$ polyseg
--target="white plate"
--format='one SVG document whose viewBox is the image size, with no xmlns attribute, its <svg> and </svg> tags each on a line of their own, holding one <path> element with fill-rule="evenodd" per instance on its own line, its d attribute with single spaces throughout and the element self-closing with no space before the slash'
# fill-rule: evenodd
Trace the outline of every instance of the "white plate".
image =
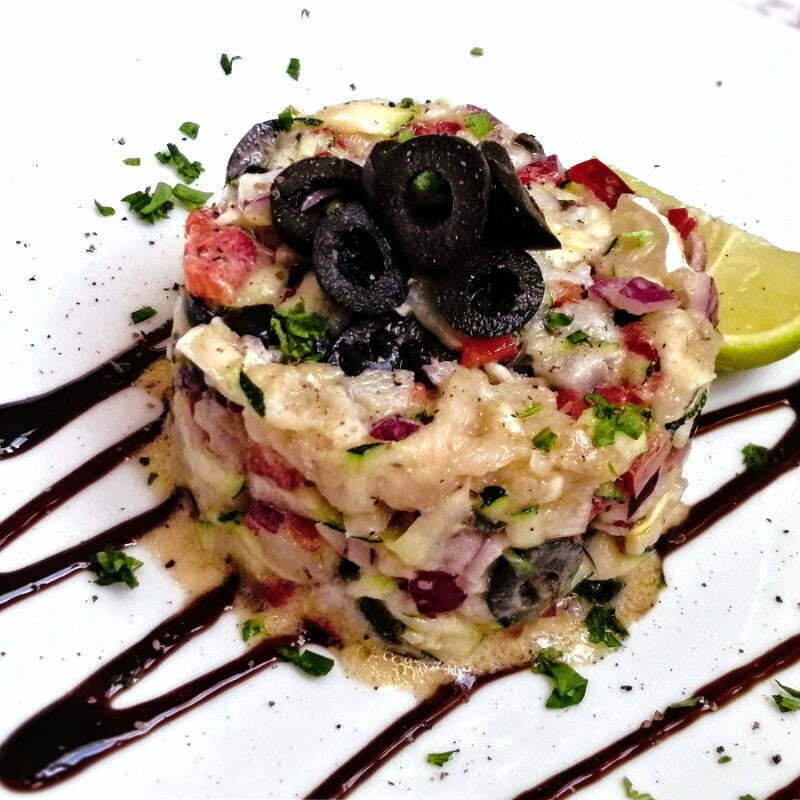
<svg viewBox="0 0 800 800">
<path fill-rule="evenodd" d="M 184 149 L 208 167 L 198 185 L 217 189 L 230 148 L 249 125 L 291 104 L 307 109 L 356 96 L 438 97 L 484 105 L 519 129 L 532 131 L 567 164 L 595 153 L 652 183 L 791 248 L 800 249 L 797 226 L 800 36 L 736 7 L 698 2 L 609 2 L 375 3 L 306 1 L 311 18 L 301 19 L 301 3 L 113 3 L 52 4 L 32 1 L 5 9 L 0 65 L 4 86 L 1 162 L 0 311 L 0 401 L 44 391 L 82 372 L 130 342 L 129 311 L 149 303 L 168 315 L 181 252 L 180 215 L 153 228 L 126 221 L 118 197 L 171 175 L 152 158 L 188 119 L 200 123 L 200 136 Z M 624 733 L 662 707 L 798 630 L 800 545 L 796 470 L 668 560 L 669 587 L 620 652 L 585 670 L 591 689 L 582 705 L 560 712 L 544 710 L 545 680 L 525 673 L 494 683 L 395 759 L 353 795 L 360 798 L 511 796 Z M 347 679 L 341 669 L 316 682 L 283 667 L 265 672 L 51 790 L 47 797 L 252 798 L 300 796 L 414 701 L 396 689 L 373 690 Z M 0 738 L 182 605 L 182 592 L 145 552 L 136 552 L 146 561 L 139 590 L 95 587 L 85 573 L 0 614 Z M 800 714 L 781 716 L 768 700 L 772 687 L 765 683 L 725 709 L 706 718 L 579 795 L 620 799 L 622 774 L 658 798 L 763 796 L 800 773 Z M 126 392 L 78 420 L 38 449 L 0 465 L 0 515 L 4 516 L 57 477 L 152 415 L 136 392 Z M 77 498 L 2 553 L 0 569 L 9 569 L 90 535 L 153 504 L 138 468 L 128 465 Z M 740 466 L 738 449 L 747 441 L 772 444 L 789 419 L 781 412 L 730 428 L 697 445 L 690 461 L 691 497 L 697 497 Z M 123 698 L 126 704 L 166 689 L 241 651 L 233 619 L 224 618 Z M 719 383 L 716 405 L 800 376 L 800 356 L 776 366 Z M 423 760 L 426 752 L 460 748 L 445 777 Z M 217 65 L 221 52 L 242 56 L 227 78 Z M 292 55 L 303 63 L 298 84 L 284 73 Z M 118 207 L 117 217 L 100 218 L 92 199 Z M 786 683 L 800 686 L 800 667 L 785 672 Z M 139 168 L 122 165 L 127 155 L 143 158 Z M 734 760 L 719 766 L 718 745 Z M 468 55 L 477 44 L 486 50 L 482 59 Z"/>
</svg>

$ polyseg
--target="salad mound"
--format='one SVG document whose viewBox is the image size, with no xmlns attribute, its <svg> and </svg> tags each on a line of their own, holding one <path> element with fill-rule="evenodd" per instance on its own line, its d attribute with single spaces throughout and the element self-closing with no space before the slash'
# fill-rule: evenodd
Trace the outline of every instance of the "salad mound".
<svg viewBox="0 0 800 800">
<path fill-rule="evenodd" d="M 397 669 L 398 654 L 448 670 L 492 671 L 526 657 L 543 642 L 589 652 L 619 645 L 627 624 L 652 605 L 661 580 L 654 544 L 681 516 L 682 470 L 695 422 L 705 402 L 721 340 L 715 328 L 717 299 L 694 218 L 684 209 L 660 210 L 596 158 L 566 169 L 529 134 L 517 134 L 481 108 L 362 100 L 328 108 L 308 118 L 291 109 L 250 129 L 230 156 L 225 190 L 215 206 L 191 212 L 186 225 L 185 290 L 176 311 L 171 435 L 177 479 L 196 500 L 198 542 L 209 554 L 233 564 L 247 579 L 245 600 L 277 634 L 311 618 L 363 659 L 373 653 Z"/>
</svg>

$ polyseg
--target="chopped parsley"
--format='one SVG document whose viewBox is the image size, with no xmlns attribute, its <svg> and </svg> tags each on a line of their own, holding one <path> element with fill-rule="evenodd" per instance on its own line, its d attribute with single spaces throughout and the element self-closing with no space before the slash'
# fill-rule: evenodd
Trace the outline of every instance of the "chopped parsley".
<svg viewBox="0 0 800 800">
<path fill-rule="evenodd" d="M 213 192 L 204 192 L 190 187 L 178 182 L 173 188 L 173 196 L 182 206 L 188 210 L 194 210 L 203 207 L 208 199 L 212 196 Z"/>
<path fill-rule="evenodd" d="M 138 580 L 134 574 L 144 563 L 118 550 L 105 550 L 95 554 L 88 568 L 98 576 L 96 581 L 97 585 L 108 585 L 119 582 L 124 583 L 130 588 L 136 588 L 139 584 Z"/>
<path fill-rule="evenodd" d="M 622 783 L 626 797 L 630 800 L 655 800 L 655 798 L 649 793 L 640 792 L 633 788 L 632 782 L 626 777 L 624 777 Z"/>
<path fill-rule="evenodd" d="M 566 341 L 571 345 L 576 346 L 590 342 L 590 336 L 583 330 L 577 330 L 566 336 Z"/>
<path fill-rule="evenodd" d="M 141 163 L 141 159 L 138 157 L 131 157 L 123 159 L 123 164 L 130 166 L 139 166 Z"/>
<path fill-rule="evenodd" d="M 769 448 L 751 443 L 748 443 L 742 450 L 743 459 L 747 470 L 754 472 L 762 472 L 768 464 L 770 459 L 770 452 Z"/>
<path fill-rule="evenodd" d="M 138 324 L 151 318 L 157 314 L 156 310 L 149 306 L 144 306 L 130 313 L 132 323 Z"/>
<path fill-rule="evenodd" d="M 196 139 L 199 132 L 199 124 L 191 121 L 187 121 L 180 124 L 179 131 L 183 133 L 192 140 Z"/>
<path fill-rule="evenodd" d="M 319 346 L 326 336 L 328 329 L 328 323 L 326 318 L 315 313 L 305 311 L 304 303 L 302 301 L 284 312 L 276 311 L 270 323 L 279 340 L 280 348 L 284 356 L 290 359 L 317 361 L 323 357 L 319 351 Z"/>
<path fill-rule="evenodd" d="M 149 186 L 143 191 L 136 191 L 122 198 L 122 202 L 128 203 L 130 210 L 142 220 L 152 224 L 159 220 L 168 218 L 169 212 L 174 206 L 172 188 L 164 183 L 159 183 L 151 196 Z"/>
<path fill-rule="evenodd" d="M 264 395 L 262 390 L 248 377 L 246 373 L 242 370 L 239 375 L 239 384 L 248 401 L 253 409 L 259 416 L 264 417 L 266 413 Z"/>
<path fill-rule="evenodd" d="M 259 637 L 265 635 L 265 627 L 262 619 L 255 618 L 251 618 L 244 621 L 241 626 L 241 636 L 243 641 L 246 642 L 253 638 Z"/>
<path fill-rule="evenodd" d="M 168 143 L 165 151 L 156 152 L 155 156 L 161 163 L 172 167 L 181 178 L 189 184 L 193 183 L 205 169 L 199 161 L 190 161 L 180 150 L 174 143 Z"/>
<path fill-rule="evenodd" d="M 553 648 L 548 648 L 542 650 L 538 653 L 531 669 L 536 673 L 550 677 L 553 681 L 553 690 L 546 703 L 546 708 L 559 709 L 579 704 L 584 698 L 589 681 L 560 660 L 562 656 L 561 651 Z"/>
<path fill-rule="evenodd" d="M 225 75 L 230 75 L 232 71 L 233 62 L 237 60 L 241 60 L 240 56 L 229 57 L 227 53 L 223 53 L 220 58 L 220 65 Z"/>
<path fill-rule="evenodd" d="M 325 676 L 330 672 L 334 665 L 334 660 L 310 650 L 300 651 L 298 648 L 285 646 L 277 648 L 276 653 L 281 660 L 286 661 L 293 664 L 310 676 L 317 677 Z"/>
<path fill-rule="evenodd" d="M 731 762 L 733 758 L 729 755 L 723 755 L 718 758 L 717 763 L 721 764 L 725 764 Z"/>
<path fill-rule="evenodd" d="M 159 477 L 158 473 L 154 472 L 149 472 L 147 476 L 147 484 L 148 486 L 153 484 L 158 478 Z"/>
<path fill-rule="evenodd" d="M 288 74 L 292 79 L 296 81 L 299 79 L 301 67 L 299 59 L 292 57 L 290 59 L 286 69 L 286 74 Z"/>
<path fill-rule="evenodd" d="M 484 55 L 484 51 L 483 47 L 477 46 L 475 47 L 474 47 L 470 50 L 470 54 L 474 56 L 482 56 Z"/>
<path fill-rule="evenodd" d="M 543 403 L 532 403 L 532 404 L 521 410 L 515 413 L 515 416 L 522 419 L 527 418 L 539 413 L 543 407 Z"/>
<path fill-rule="evenodd" d="M 239 509 L 233 509 L 220 513 L 217 518 L 217 521 L 221 523 L 227 523 L 240 524 L 243 522 L 244 516 L 243 512 Z"/>
<path fill-rule="evenodd" d="M 426 757 L 427 763 L 440 767 L 444 766 L 452 758 L 455 753 L 459 752 L 458 748 L 453 750 L 436 753 L 429 753 Z"/>
<path fill-rule="evenodd" d="M 600 644 L 610 648 L 619 648 L 622 644 L 622 640 L 629 635 L 627 629 L 618 621 L 613 607 L 604 605 L 594 605 L 585 619 L 589 641 L 596 644 Z"/>
<path fill-rule="evenodd" d="M 292 106 L 286 106 L 278 115 L 277 121 L 278 123 L 277 127 L 281 130 L 287 131 L 290 130 L 294 122 L 299 122 L 310 127 L 317 127 L 323 124 L 323 120 L 317 118 L 302 116 L 298 110 Z"/>
<path fill-rule="evenodd" d="M 573 319 L 571 315 L 562 312 L 552 311 L 547 313 L 544 320 L 544 325 L 547 330 L 552 333 L 558 328 L 565 327 L 572 323 Z"/>
<path fill-rule="evenodd" d="M 414 102 L 413 98 L 409 97 L 404 97 L 399 101 L 398 105 L 400 108 L 407 109 L 413 107 L 415 103 Z"/>
<path fill-rule="evenodd" d="M 679 429 L 684 423 L 700 414 L 706 404 L 708 397 L 708 391 L 703 391 L 695 402 L 691 406 L 687 412 L 681 417 L 665 424 L 666 430 L 673 432 Z"/>
<path fill-rule="evenodd" d="M 478 112 L 467 115 L 466 120 L 466 126 L 475 137 L 479 139 L 485 138 L 494 128 L 494 124 L 490 116 L 487 112 Z"/>
<path fill-rule="evenodd" d="M 532 442 L 534 447 L 549 454 L 555 446 L 558 440 L 558 435 L 548 427 L 542 430 L 534 436 Z"/>
<path fill-rule="evenodd" d="M 448 184 L 436 170 L 428 169 L 421 172 L 413 179 L 412 184 L 414 190 L 418 192 L 440 194 L 447 191 Z"/>
<path fill-rule="evenodd" d="M 97 200 L 94 200 L 94 204 L 97 210 L 101 216 L 106 217 L 115 215 L 116 211 L 113 207 L 100 204 Z"/>
<path fill-rule="evenodd" d="M 776 706 L 781 712 L 788 713 L 796 711 L 800 711 L 800 690 L 794 689 L 776 681 L 782 692 L 781 694 L 772 695 L 772 698 Z"/>
<path fill-rule="evenodd" d="M 627 403 L 620 406 L 613 405 L 597 394 L 585 394 L 584 400 L 594 406 L 594 413 L 595 419 L 592 440 L 593 445 L 597 447 L 614 444 L 618 432 L 626 434 L 629 438 L 638 439 L 644 433 L 650 414 L 649 410 L 635 404 Z"/>
</svg>

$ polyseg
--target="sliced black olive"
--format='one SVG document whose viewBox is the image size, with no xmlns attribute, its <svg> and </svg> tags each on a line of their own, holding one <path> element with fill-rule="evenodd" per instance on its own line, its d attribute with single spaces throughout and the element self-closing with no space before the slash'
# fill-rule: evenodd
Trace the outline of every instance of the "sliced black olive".
<svg viewBox="0 0 800 800">
<path fill-rule="evenodd" d="M 534 135 L 526 133 L 520 133 L 515 137 L 514 142 L 522 146 L 531 153 L 544 155 L 544 149 L 540 142 Z"/>
<path fill-rule="evenodd" d="M 465 258 L 473 249 L 482 235 L 486 221 L 490 181 L 488 165 L 478 149 L 461 138 L 442 135 L 428 135 L 414 138 L 382 153 L 375 164 L 370 201 L 390 240 L 413 267 L 430 270 L 441 270 Z"/>
<path fill-rule="evenodd" d="M 272 305 L 263 304 L 259 305 L 225 309 L 221 314 L 226 325 L 240 336 L 249 335 L 257 337 L 263 341 L 265 345 L 277 344 L 278 340 L 271 326 L 274 310 Z"/>
<path fill-rule="evenodd" d="M 487 338 L 502 336 L 518 329 L 531 318 L 541 303 L 544 293 L 544 282 L 541 271 L 533 257 L 523 250 L 506 247 L 479 247 L 461 268 L 449 275 L 441 284 L 437 296 L 439 307 L 449 323 L 454 327 L 472 337 Z"/>
<path fill-rule="evenodd" d="M 183 304 L 185 316 L 192 327 L 203 324 L 208 324 L 215 315 L 208 307 L 203 299 L 199 297 L 193 296 L 187 293 L 184 296 Z"/>
<path fill-rule="evenodd" d="M 345 582 L 349 582 L 358 579 L 360 575 L 360 567 L 353 562 L 343 557 L 338 564 L 337 573 L 340 579 Z"/>
<path fill-rule="evenodd" d="M 382 601 L 368 597 L 360 597 L 357 601 L 357 607 L 380 637 L 389 642 L 399 644 L 405 628 L 404 623 L 393 616 Z"/>
<path fill-rule="evenodd" d="M 364 207 L 358 203 L 345 203 L 327 214 L 318 227 L 314 237 L 312 256 L 314 272 L 320 285 L 331 298 L 349 310 L 370 315 L 381 314 L 401 304 L 407 293 L 407 278 L 395 261 L 389 244 Z"/>
<path fill-rule="evenodd" d="M 492 189 L 490 198 L 488 231 L 489 235 L 498 241 L 528 249 L 543 250 L 560 248 L 560 242 L 550 230 L 542 212 L 521 183 L 505 148 L 495 142 L 482 142 L 481 150 L 489 165 L 492 177 Z"/>
<path fill-rule="evenodd" d="M 373 186 L 375 171 L 378 165 L 386 154 L 394 148 L 398 144 L 396 140 L 387 139 L 377 142 L 373 147 L 362 169 L 362 182 L 365 192 L 368 197 L 371 195 Z"/>
<path fill-rule="evenodd" d="M 271 207 L 274 226 L 287 243 L 297 250 L 306 254 L 310 253 L 315 232 L 325 214 L 327 206 L 334 200 L 345 202 L 359 199 L 361 195 L 361 167 L 351 161 L 327 156 L 316 156 L 295 162 L 282 171 L 274 180 L 271 190 Z"/>
<path fill-rule="evenodd" d="M 583 558 L 583 547 L 574 539 L 563 539 L 549 542 L 535 548 L 511 550 L 497 560 L 491 569 L 486 602 L 493 616 L 504 626 L 510 626 L 539 615 L 555 601 L 567 593 Z"/>
<path fill-rule="evenodd" d="M 434 336 L 411 317 L 403 318 L 392 313 L 378 318 L 357 321 L 345 330 L 334 343 L 328 362 L 341 368 L 347 375 L 354 376 L 368 369 L 385 371 L 403 369 L 414 371 L 418 379 L 427 380 L 422 368 L 433 360 L 455 360 L 457 355 L 443 346 Z"/>
<path fill-rule="evenodd" d="M 274 119 L 255 124 L 242 138 L 235 147 L 228 160 L 226 171 L 226 182 L 230 182 L 246 172 L 264 172 L 271 153 L 281 129 L 279 121 Z"/>
<path fill-rule="evenodd" d="M 618 580 L 613 579 L 603 580 L 595 580 L 587 579 L 578 584 L 575 589 L 575 593 L 580 596 L 595 603 L 604 604 L 610 603 L 616 596 L 622 588 L 622 583 Z"/>
</svg>

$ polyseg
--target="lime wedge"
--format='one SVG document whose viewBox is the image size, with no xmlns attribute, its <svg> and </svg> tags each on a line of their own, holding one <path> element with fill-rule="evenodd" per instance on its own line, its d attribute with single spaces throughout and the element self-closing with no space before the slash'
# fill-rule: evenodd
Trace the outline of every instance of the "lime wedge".
<svg viewBox="0 0 800 800">
<path fill-rule="evenodd" d="M 708 254 L 707 270 L 714 278 L 720 294 L 720 314 L 719 329 L 725 339 L 715 365 L 720 372 L 754 368 L 780 360 L 800 349 L 800 254 L 780 249 L 763 239 L 713 217 L 696 208 L 689 207 L 689 212 L 699 220 L 698 231 L 706 243 Z M 616 170 L 635 192 L 650 199 L 662 208 L 684 207 L 679 200 L 652 188 L 620 170 Z"/>
</svg>

